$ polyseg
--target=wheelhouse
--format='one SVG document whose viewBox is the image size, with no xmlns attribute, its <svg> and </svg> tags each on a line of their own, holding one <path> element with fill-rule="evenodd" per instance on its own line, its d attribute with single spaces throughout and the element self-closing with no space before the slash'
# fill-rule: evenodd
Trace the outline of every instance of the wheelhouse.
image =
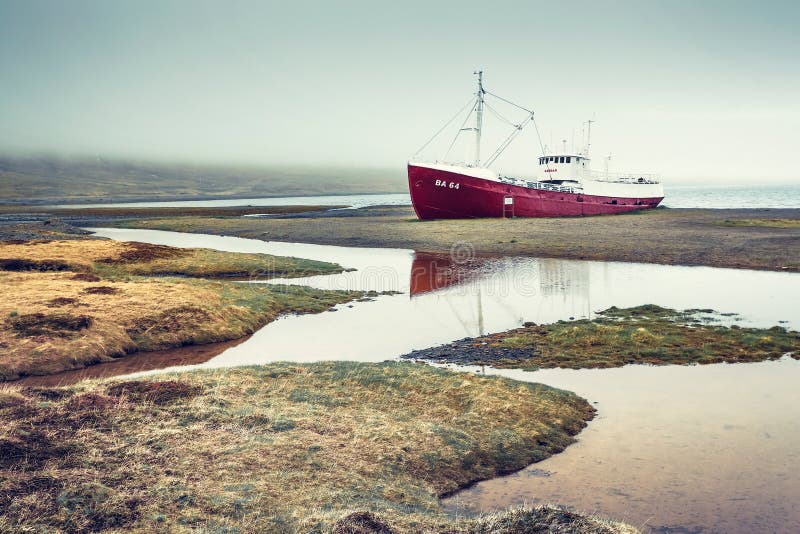
<svg viewBox="0 0 800 534">
<path fill-rule="evenodd" d="M 556 155 L 548 155 L 539 157 L 539 177 L 540 181 L 550 181 L 554 182 L 573 181 L 579 181 L 584 175 L 585 171 L 588 167 L 589 158 L 579 154 L 560 154 Z"/>
</svg>

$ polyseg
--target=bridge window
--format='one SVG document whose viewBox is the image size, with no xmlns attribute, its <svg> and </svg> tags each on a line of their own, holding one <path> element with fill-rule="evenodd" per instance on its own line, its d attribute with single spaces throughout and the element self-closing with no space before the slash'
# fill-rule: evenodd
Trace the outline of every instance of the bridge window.
<svg viewBox="0 0 800 534">
<path fill-rule="evenodd" d="M 566 157 L 566 163 L 570 163 L 571 161 L 571 157 L 567 156 L 569 157 Z"/>
<path fill-rule="evenodd" d="M 565 163 L 565 157 L 561 156 L 563 157 L 560 157 L 560 163 Z"/>
</svg>

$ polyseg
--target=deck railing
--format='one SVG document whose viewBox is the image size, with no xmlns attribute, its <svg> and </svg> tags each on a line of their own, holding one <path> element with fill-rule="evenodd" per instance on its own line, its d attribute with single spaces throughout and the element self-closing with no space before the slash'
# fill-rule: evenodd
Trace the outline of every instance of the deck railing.
<svg viewBox="0 0 800 534">
<path fill-rule="evenodd" d="M 535 189 L 540 189 L 558 192 L 569 193 L 574 193 L 580 191 L 572 186 L 567 186 L 543 182 L 527 182 L 527 187 Z"/>
<path fill-rule="evenodd" d="M 499 179 L 501 182 L 522 187 L 566 193 L 577 193 L 583 190 L 579 187 L 562 185 L 545 182 L 533 181 L 528 181 L 516 178 L 512 178 L 505 176 L 500 176 Z"/>
</svg>

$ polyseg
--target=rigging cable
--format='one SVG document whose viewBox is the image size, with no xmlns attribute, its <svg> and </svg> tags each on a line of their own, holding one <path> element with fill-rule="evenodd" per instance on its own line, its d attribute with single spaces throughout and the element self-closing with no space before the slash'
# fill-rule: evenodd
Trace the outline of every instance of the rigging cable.
<svg viewBox="0 0 800 534">
<path fill-rule="evenodd" d="M 545 155 L 544 147 L 538 127 L 535 121 L 533 111 L 529 110 L 493 93 L 487 91 L 486 93 L 500 100 L 518 108 L 527 112 L 530 113 L 530 119 L 533 123 L 537 136 L 542 154 Z M 491 162 L 487 162 L 487 165 L 494 161 L 499 154 L 489 161 Z M 549 162 L 546 162 L 546 166 L 549 170 L 550 167 Z M 516 132 L 512 132 L 513 136 Z"/>
<path fill-rule="evenodd" d="M 524 126 L 521 122 L 520 124 L 513 125 L 515 129 L 497 149 L 487 161 L 486 160 L 485 167 L 491 165 L 513 141 L 516 137 L 522 130 Z M 530 120 L 533 120 L 533 112 L 530 112 L 529 117 Z"/>
<path fill-rule="evenodd" d="M 490 166 L 505 150 L 509 146 L 524 127 L 523 122 L 518 123 L 514 123 L 506 118 L 491 106 L 487 103 L 486 106 L 496 117 L 514 128 L 514 129 L 511 133 L 498 147 L 495 151 L 486 161 L 484 166 Z M 492 93 L 487 93 L 520 109 L 524 110 L 529 114 L 528 118 L 532 120 L 534 112 L 522 107 Z"/>
<path fill-rule="evenodd" d="M 534 126 L 540 146 L 540 150 L 542 151 L 543 156 L 545 156 L 544 146 L 538 129 L 538 125 L 536 124 L 535 120 L 532 115 L 531 118 L 532 123 L 533 121 Z M 549 161 L 548 163 L 547 161 L 546 166 L 549 170 L 550 168 Z"/>
<path fill-rule="evenodd" d="M 472 114 L 478 104 L 479 99 L 480 101 L 480 96 L 478 96 L 474 101 L 472 108 L 461 125 L 448 148 L 447 152 L 445 154 L 444 159 L 446 160 L 456 141 L 461 131 L 463 131 L 465 126 Z"/>
<path fill-rule="evenodd" d="M 485 102 L 484 104 L 486 108 L 490 110 L 493 114 L 496 117 L 500 120 L 513 127 L 517 127 L 518 125 L 514 123 L 502 115 L 495 109 L 487 103 Z"/>
<path fill-rule="evenodd" d="M 534 112 L 533 111 L 523 107 L 500 96 L 495 94 L 488 91 L 485 91 L 485 93 L 490 95 L 500 100 L 520 109 L 530 114 Z"/>
<path fill-rule="evenodd" d="M 413 155 L 412 159 L 417 157 L 425 148 L 445 130 L 470 104 L 474 102 L 474 98 L 471 97 L 464 106 L 462 106 L 456 114 L 448 120 L 446 124 L 441 128 L 419 149 Z"/>
</svg>

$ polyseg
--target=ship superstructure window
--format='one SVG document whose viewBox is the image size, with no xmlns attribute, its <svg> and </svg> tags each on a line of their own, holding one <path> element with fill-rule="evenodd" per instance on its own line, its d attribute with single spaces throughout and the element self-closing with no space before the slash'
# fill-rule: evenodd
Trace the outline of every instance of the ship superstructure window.
<svg viewBox="0 0 800 534">
<path fill-rule="evenodd" d="M 566 163 L 570 163 L 571 161 L 571 157 L 567 156 L 566 159 Z"/>
<path fill-rule="evenodd" d="M 560 163 L 565 163 L 565 157 L 561 156 L 563 157 L 560 157 Z"/>
</svg>

